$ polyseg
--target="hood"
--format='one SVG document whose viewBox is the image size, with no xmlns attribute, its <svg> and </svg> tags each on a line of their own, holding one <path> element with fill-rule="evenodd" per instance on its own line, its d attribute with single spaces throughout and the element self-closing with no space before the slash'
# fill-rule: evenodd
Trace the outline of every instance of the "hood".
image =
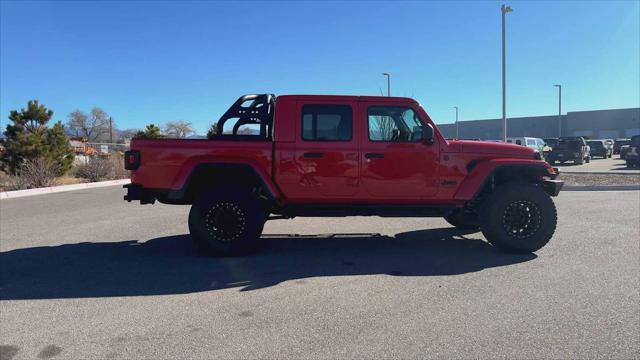
<svg viewBox="0 0 640 360">
<path fill-rule="evenodd" d="M 483 141 L 454 140 L 449 142 L 450 147 L 456 151 L 466 153 L 487 154 L 510 157 L 532 159 L 534 156 L 534 149 L 519 145 L 507 143 Z"/>
</svg>

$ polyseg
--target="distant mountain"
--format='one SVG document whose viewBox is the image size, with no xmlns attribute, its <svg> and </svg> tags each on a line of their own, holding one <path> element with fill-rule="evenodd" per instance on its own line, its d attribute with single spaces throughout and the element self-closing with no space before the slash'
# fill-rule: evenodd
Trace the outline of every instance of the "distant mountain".
<svg viewBox="0 0 640 360">
<path fill-rule="evenodd" d="M 195 135 L 191 135 L 186 138 L 188 139 L 206 139 L 207 137 L 202 135 L 194 134 Z"/>
</svg>

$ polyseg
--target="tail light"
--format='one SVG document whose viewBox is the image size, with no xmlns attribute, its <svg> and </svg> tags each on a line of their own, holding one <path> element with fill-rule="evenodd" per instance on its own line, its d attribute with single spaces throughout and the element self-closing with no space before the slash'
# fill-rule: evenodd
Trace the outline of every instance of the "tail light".
<svg viewBox="0 0 640 360">
<path fill-rule="evenodd" d="M 137 169 L 140 165 L 140 152 L 137 150 L 130 150 L 125 152 L 124 161 L 124 168 L 127 170 L 133 170 Z"/>
</svg>

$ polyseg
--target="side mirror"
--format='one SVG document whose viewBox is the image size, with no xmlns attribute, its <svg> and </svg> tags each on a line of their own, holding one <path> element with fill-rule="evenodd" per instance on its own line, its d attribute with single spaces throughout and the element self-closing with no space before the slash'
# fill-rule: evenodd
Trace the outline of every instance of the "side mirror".
<svg viewBox="0 0 640 360">
<path fill-rule="evenodd" d="M 434 129 L 432 125 L 430 124 L 426 124 L 423 128 L 423 139 L 424 143 L 429 144 L 433 144 L 434 140 Z"/>
</svg>

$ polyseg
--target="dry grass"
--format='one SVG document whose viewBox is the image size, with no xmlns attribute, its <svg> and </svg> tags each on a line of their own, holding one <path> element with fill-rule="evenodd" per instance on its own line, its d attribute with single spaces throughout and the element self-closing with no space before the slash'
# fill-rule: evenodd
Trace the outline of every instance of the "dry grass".
<svg viewBox="0 0 640 360">
<path fill-rule="evenodd" d="M 559 177 L 560 180 L 564 180 L 566 185 L 586 186 L 601 185 L 636 185 L 640 184 L 640 175 L 636 174 L 581 174 L 575 173 L 569 174 L 565 173 L 561 173 Z"/>
<path fill-rule="evenodd" d="M 100 181 L 107 180 L 124 179 L 129 177 L 129 171 L 125 170 L 123 166 L 123 159 L 122 155 L 115 154 L 108 158 L 101 158 L 92 163 L 93 166 L 82 165 L 74 167 L 69 173 L 63 176 L 52 179 L 51 184 L 56 186 L 76 184 L 93 181 Z M 8 191 L 24 189 L 33 187 L 28 184 L 22 179 L 16 176 L 12 176 L 0 170 L 0 191 Z M 95 168 L 99 163 L 98 170 Z"/>
</svg>

